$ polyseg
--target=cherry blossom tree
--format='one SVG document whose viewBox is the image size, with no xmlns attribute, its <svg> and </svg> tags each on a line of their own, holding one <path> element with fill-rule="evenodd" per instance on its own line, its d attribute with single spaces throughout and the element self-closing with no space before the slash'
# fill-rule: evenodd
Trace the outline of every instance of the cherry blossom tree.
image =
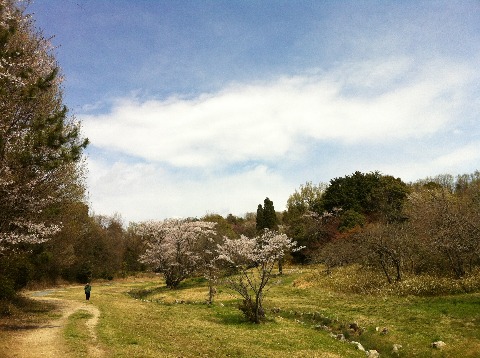
<svg viewBox="0 0 480 358">
<path fill-rule="evenodd" d="M 62 105 L 61 77 L 53 52 L 53 48 L 49 40 L 45 39 L 35 28 L 33 20 L 20 5 L 20 1 L 8 0 L 0 0 L 0 250 L 23 243 L 39 243 L 45 241 L 60 230 L 61 224 L 45 213 L 46 210 L 65 198 L 72 187 L 69 183 L 74 182 L 78 176 L 76 164 L 81 161 L 81 155 L 88 142 L 80 137 L 80 124 L 72 117 L 68 117 L 66 107 Z"/>
<path fill-rule="evenodd" d="M 199 250 L 200 257 L 199 268 L 200 271 L 204 277 L 208 282 L 208 293 L 207 302 L 210 306 L 212 304 L 217 291 L 216 288 L 218 281 L 220 273 L 220 268 L 218 264 L 217 266 L 216 258 L 218 254 L 217 250 L 218 244 L 214 237 L 209 237 L 204 239 L 200 245 Z"/>
<path fill-rule="evenodd" d="M 240 307 L 248 320 L 255 323 L 260 323 L 265 317 L 265 313 L 262 305 L 264 292 L 273 274 L 272 271 L 276 263 L 285 256 L 287 252 L 301 249 L 297 245 L 297 244 L 285 235 L 272 230 L 265 229 L 262 234 L 252 238 L 247 237 L 243 235 L 238 239 L 233 239 L 225 238 L 223 243 L 218 246 L 219 255 L 217 259 L 225 262 L 238 270 L 238 274 L 229 276 L 224 279 L 226 285 L 238 293 L 244 299 Z"/>
<path fill-rule="evenodd" d="M 201 239 L 215 236 L 215 223 L 188 219 L 169 219 L 164 221 L 147 221 L 138 224 L 135 229 L 137 234 L 141 236 L 146 242 L 147 248 L 145 253 L 141 257 L 141 261 L 151 266 L 154 270 L 163 274 L 166 282 L 167 287 L 175 288 L 198 268 L 202 260 L 200 249 L 200 243 Z"/>
<path fill-rule="evenodd" d="M 417 242 L 413 238 L 411 227 L 406 223 L 372 223 L 356 236 L 356 240 L 357 254 L 360 253 L 364 262 L 370 267 L 380 268 L 389 284 L 402 281 L 404 272 L 412 263 L 416 261 L 419 249 Z"/>
</svg>

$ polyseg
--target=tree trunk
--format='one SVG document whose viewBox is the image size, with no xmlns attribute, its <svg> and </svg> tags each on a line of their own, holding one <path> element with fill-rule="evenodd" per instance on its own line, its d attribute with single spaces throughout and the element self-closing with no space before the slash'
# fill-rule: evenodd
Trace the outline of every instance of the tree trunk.
<svg viewBox="0 0 480 358">
<path fill-rule="evenodd" d="M 216 289 L 212 280 L 209 280 L 209 290 L 208 303 L 210 306 L 213 302 L 214 297 L 216 293 Z"/>
<path fill-rule="evenodd" d="M 402 280 L 401 269 L 401 261 L 399 260 L 395 260 L 394 262 L 395 264 L 397 276 L 396 277 L 396 282 L 400 282 Z"/>
<path fill-rule="evenodd" d="M 388 268 L 386 263 L 385 263 L 384 259 L 381 258 L 380 261 L 380 263 L 384 272 L 384 273 L 386 276 L 388 283 L 391 284 L 392 282 L 391 278 L 388 272 Z"/>
<path fill-rule="evenodd" d="M 254 323 L 259 324 L 263 319 L 265 315 L 262 306 L 261 292 L 257 293 L 259 294 L 256 294 L 254 310 Z"/>
</svg>

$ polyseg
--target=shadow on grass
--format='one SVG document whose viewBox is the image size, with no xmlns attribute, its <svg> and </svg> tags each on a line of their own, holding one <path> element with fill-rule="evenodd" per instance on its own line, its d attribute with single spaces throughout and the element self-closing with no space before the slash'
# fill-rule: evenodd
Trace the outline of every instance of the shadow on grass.
<svg viewBox="0 0 480 358">
<path fill-rule="evenodd" d="M 178 287 L 177 289 L 179 290 L 195 288 L 200 287 L 205 287 L 208 285 L 208 281 L 206 278 L 202 277 L 194 277 L 181 282 Z"/>
<path fill-rule="evenodd" d="M 51 328 L 58 328 L 62 326 L 56 325 L 43 325 L 15 324 L 4 324 L 6 325 L 0 324 L 0 330 L 7 331 L 20 331 L 29 330 Z"/>
<path fill-rule="evenodd" d="M 164 285 L 151 288 L 134 289 L 127 292 L 128 295 L 136 299 L 146 299 L 150 296 L 157 294 L 163 293 L 167 294 L 176 291 L 182 291 L 194 288 L 201 287 L 206 287 L 208 281 L 202 277 L 192 278 L 181 282 L 178 287 L 174 288 L 170 288 Z"/>
<path fill-rule="evenodd" d="M 131 297 L 135 299 L 145 299 L 152 295 L 154 295 L 163 292 L 168 292 L 171 290 L 164 286 L 160 286 L 160 287 L 147 288 L 135 289 L 128 291 L 127 294 Z"/>
<path fill-rule="evenodd" d="M 53 303 L 35 300 L 21 296 L 17 296 L 9 300 L 0 300 L 0 330 L 7 331 L 13 331 L 28 330 L 40 328 L 53 328 L 53 327 L 44 323 L 44 319 L 56 309 L 56 305 Z"/>
<path fill-rule="evenodd" d="M 28 298 L 23 296 L 18 295 L 9 300 L 0 300 L 0 317 L 6 317 L 16 315 L 38 313 L 47 313 L 55 309 L 55 304 L 50 302 L 40 301 Z"/>
<path fill-rule="evenodd" d="M 219 324 L 228 326 L 247 327 L 250 329 L 255 329 L 256 327 L 260 327 L 260 324 L 256 324 L 248 321 L 243 315 L 239 309 L 237 313 L 235 310 L 228 310 L 230 311 L 215 312 L 215 316 L 210 317 L 210 321 Z"/>
<path fill-rule="evenodd" d="M 238 307 L 239 303 L 239 300 L 230 300 L 232 301 L 225 302 L 225 301 L 219 304 L 215 303 L 208 308 L 213 314 L 209 315 L 206 319 L 214 323 L 227 326 L 246 327 L 249 329 L 254 329 L 259 328 L 266 324 L 276 323 L 273 316 L 266 316 L 263 321 L 259 324 L 254 323 L 249 321 Z"/>
</svg>

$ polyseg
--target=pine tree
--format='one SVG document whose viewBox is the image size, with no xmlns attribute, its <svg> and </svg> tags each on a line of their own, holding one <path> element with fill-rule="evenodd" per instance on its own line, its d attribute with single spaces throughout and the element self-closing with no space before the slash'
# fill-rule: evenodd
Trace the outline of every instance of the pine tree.
<svg viewBox="0 0 480 358">
<path fill-rule="evenodd" d="M 49 206 L 68 195 L 65 188 L 74 188 L 68 184 L 80 177 L 78 171 L 71 167 L 81 159 L 82 152 L 88 143 L 86 139 L 81 139 L 79 123 L 73 118 L 68 117 L 66 107 L 62 104 L 61 77 L 60 72 L 52 52 L 53 46 L 35 28 L 32 18 L 25 14 L 25 9 L 19 7 L 16 0 L 0 0 L 0 248 L 13 244 L 42 241 L 59 229 L 53 222 L 46 222 L 42 215 Z"/>
<path fill-rule="evenodd" d="M 85 200 L 85 194 L 82 152 L 89 142 L 80 136 L 80 123 L 68 115 L 67 108 L 62 104 L 61 74 L 53 54 L 53 46 L 35 27 L 33 20 L 26 12 L 20 0 L 0 0 L 0 294 L 8 298 L 24 285 L 32 267 L 27 254 L 32 254 L 31 245 L 45 242 L 59 233 L 62 227 L 60 214 L 64 204 Z M 14 268 L 10 262 L 18 263 Z"/>
</svg>

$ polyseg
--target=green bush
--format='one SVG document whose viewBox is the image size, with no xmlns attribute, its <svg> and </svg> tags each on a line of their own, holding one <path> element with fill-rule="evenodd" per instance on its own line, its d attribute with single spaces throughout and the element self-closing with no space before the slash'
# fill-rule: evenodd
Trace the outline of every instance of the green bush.
<svg viewBox="0 0 480 358">
<path fill-rule="evenodd" d="M 343 213 L 339 227 L 339 231 L 346 231 L 354 228 L 358 226 L 361 227 L 365 226 L 366 220 L 365 216 L 352 209 L 351 209 Z"/>
<path fill-rule="evenodd" d="M 0 299 L 9 299 L 15 296 L 15 293 L 26 286 L 32 277 L 33 268 L 26 255 L 16 255 L 6 255 L 0 258 Z"/>
<path fill-rule="evenodd" d="M 15 293 L 14 282 L 8 278 L 3 276 L 0 276 L 0 300 L 8 300 L 14 297 Z"/>
</svg>

